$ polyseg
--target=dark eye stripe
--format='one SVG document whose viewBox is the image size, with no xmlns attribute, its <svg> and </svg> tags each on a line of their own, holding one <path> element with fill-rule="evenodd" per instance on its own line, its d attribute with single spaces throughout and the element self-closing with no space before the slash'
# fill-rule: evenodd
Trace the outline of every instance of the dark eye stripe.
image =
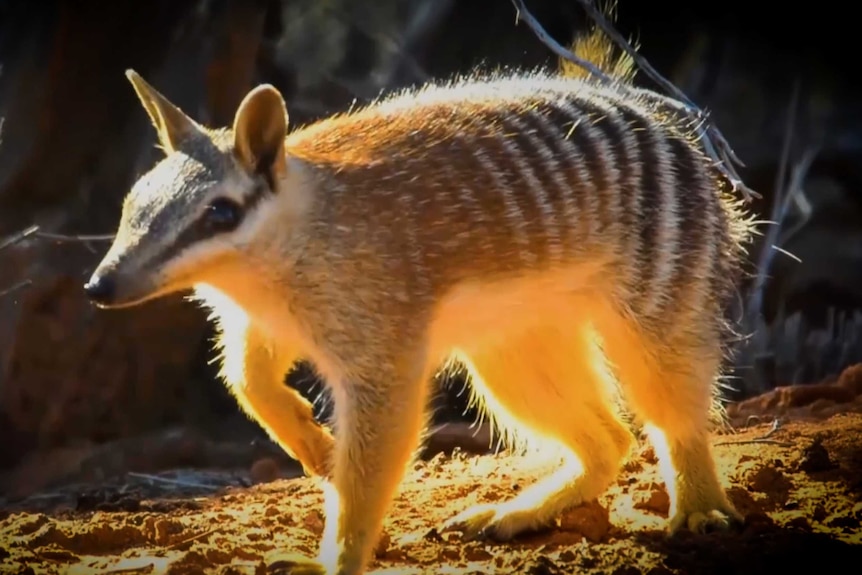
<svg viewBox="0 0 862 575">
<path fill-rule="evenodd" d="M 180 232 L 171 245 L 156 257 L 155 264 L 160 265 L 172 259 L 193 245 L 226 232 L 225 231 L 206 224 L 207 213 L 203 212 L 195 221 Z M 241 212 L 239 216 L 240 220 L 239 226 L 247 211 L 247 208 L 240 207 Z"/>
<path fill-rule="evenodd" d="M 202 224 L 202 219 L 207 217 L 204 211 L 197 220 L 179 233 L 172 245 L 156 256 L 154 264 L 160 265 L 170 260 L 196 243 L 204 241 L 225 232 Z M 255 184 L 244 198 L 240 200 L 241 219 L 246 217 L 249 212 L 257 207 L 263 198 L 272 193 L 270 178 L 262 174 L 256 178 Z"/>
</svg>

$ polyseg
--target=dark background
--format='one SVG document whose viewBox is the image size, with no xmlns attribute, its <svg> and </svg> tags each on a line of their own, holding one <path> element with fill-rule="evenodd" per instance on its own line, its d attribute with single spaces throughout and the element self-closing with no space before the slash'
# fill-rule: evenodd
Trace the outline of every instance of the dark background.
<svg viewBox="0 0 862 575">
<path fill-rule="evenodd" d="M 284 93 L 294 127 L 369 99 L 384 90 L 463 72 L 477 65 L 555 65 L 555 58 L 524 24 L 515 25 L 515 11 L 509 0 L 331 0 L 241 0 L 118 2 L 45 0 L 38 2 L 0 2 L 0 238 L 9 237 L 35 223 L 44 231 L 69 235 L 113 233 L 122 199 L 132 182 L 158 158 L 153 131 L 123 73 L 131 66 L 194 118 L 212 125 L 228 125 L 241 98 L 255 83 L 272 82 Z M 617 27 L 626 37 L 635 37 L 649 63 L 709 111 L 747 167 L 740 172 L 748 184 L 764 196 L 753 208 L 767 220 L 774 200 L 794 85 L 799 89 L 788 162 L 792 168 L 807 150 L 818 151 L 803 188 L 808 214 L 790 208 L 777 244 L 802 259 L 801 263 L 778 253 L 771 263 L 762 307 L 746 320 L 755 337 L 741 348 L 732 371 L 736 399 L 780 385 L 819 382 L 862 358 L 856 310 L 862 298 L 862 166 L 862 109 L 857 69 L 851 60 L 856 38 L 855 19 L 828 3 L 800 8 L 749 2 L 688 2 L 619 0 Z M 0 251 L 0 317 L 0 472 L 54 449 L 107 443 L 167 428 L 195 429 L 209 437 L 245 442 L 264 437 L 255 425 L 246 421 L 214 375 L 208 329 L 202 313 L 176 296 L 127 311 L 100 312 L 87 303 L 80 288 L 109 244 L 97 241 L 57 240 L 34 234 Z M 565 44 L 588 23 L 576 1 L 529 0 L 527 6 L 553 37 Z M 437 421 L 460 417 L 465 407 L 457 380 L 437 399 Z M 320 390 L 312 373 L 301 365 L 288 380 L 313 396 Z M 759 262 L 761 243 L 752 248 L 752 270 Z M 751 295 L 748 282 L 740 287 L 741 302 Z M 639 82 L 652 86 L 642 73 Z"/>
</svg>

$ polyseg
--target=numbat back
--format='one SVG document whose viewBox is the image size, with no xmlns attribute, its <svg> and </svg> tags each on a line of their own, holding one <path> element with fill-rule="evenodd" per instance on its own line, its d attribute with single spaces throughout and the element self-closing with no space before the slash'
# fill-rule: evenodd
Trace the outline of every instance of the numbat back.
<svg viewBox="0 0 862 575">
<path fill-rule="evenodd" d="M 670 530 L 726 527 L 740 518 L 720 486 L 707 438 L 727 329 L 722 319 L 749 233 L 748 222 L 719 172 L 703 154 L 690 127 L 658 95 L 632 87 L 622 67 L 604 62 L 618 72 L 613 86 L 551 72 L 480 74 L 393 95 L 365 107 L 287 133 L 287 110 L 277 89 L 259 86 L 242 101 L 231 129 L 208 129 L 194 122 L 134 72 L 127 74 L 157 131 L 167 156 L 138 181 L 126 199 L 116 240 L 84 289 L 101 307 L 122 307 L 190 288 L 219 325 L 223 377 L 245 411 L 311 473 L 327 477 L 327 525 L 317 560 L 286 554 L 271 566 L 279 572 L 359 574 L 367 568 L 391 502 L 422 437 L 430 380 L 453 357 L 468 367 L 475 396 L 508 438 L 565 446 L 568 463 L 508 501 L 469 509 L 443 526 L 468 538 L 506 539 L 551 523 L 564 509 L 598 497 L 614 479 L 634 440 L 619 405 L 644 425 L 661 459 L 671 500 Z M 313 361 L 335 399 L 335 436 L 314 421 L 309 403 L 282 382 L 287 369 L 300 357 Z"/>
</svg>

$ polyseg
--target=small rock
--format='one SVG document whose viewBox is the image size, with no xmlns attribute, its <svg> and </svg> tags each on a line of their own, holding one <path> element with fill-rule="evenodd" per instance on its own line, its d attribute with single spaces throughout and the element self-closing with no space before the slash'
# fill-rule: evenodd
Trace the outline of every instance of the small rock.
<svg viewBox="0 0 862 575">
<path fill-rule="evenodd" d="M 860 520 L 853 516 L 837 516 L 829 520 L 826 524 L 830 527 L 849 530 L 854 530 L 860 526 Z"/>
<path fill-rule="evenodd" d="M 256 484 L 261 483 L 268 483 L 274 481 L 280 477 L 281 471 L 277 462 L 272 457 L 265 457 L 255 461 L 250 470 L 251 481 Z"/>
<path fill-rule="evenodd" d="M 144 522 L 144 529 L 147 534 L 148 538 L 152 540 L 156 545 L 166 545 L 170 543 L 172 531 L 172 526 L 171 522 L 155 515 L 151 515 L 146 518 Z"/>
<path fill-rule="evenodd" d="M 655 452 L 654 448 L 652 446 L 648 446 L 642 451 L 641 456 L 644 461 L 649 464 L 654 464 L 658 463 L 658 459 Z"/>
<path fill-rule="evenodd" d="M 464 549 L 464 558 L 468 561 L 486 561 L 492 559 L 493 555 L 479 545 L 470 545 Z"/>
<path fill-rule="evenodd" d="M 751 490 L 763 493 L 769 493 L 781 491 L 787 491 L 793 486 L 785 475 L 779 470 L 770 466 L 763 466 L 755 470 L 749 478 L 748 484 Z"/>
<path fill-rule="evenodd" d="M 456 548 L 446 547 L 439 552 L 439 557 L 449 561 L 456 561 L 460 560 L 461 556 L 460 552 Z"/>
<path fill-rule="evenodd" d="M 828 512 L 822 504 L 817 504 L 812 514 L 812 518 L 814 521 L 821 522 L 828 516 Z"/>
<path fill-rule="evenodd" d="M 838 381 L 838 386 L 851 391 L 856 396 L 862 395 L 862 364 L 856 364 L 846 368 L 841 374 Z"/>
<path fill-rule="evenodd" d="M 793 529 L 797 529 L 802 531 L 809 532 L 811 531 L 811 526 L 807 518 L 800 516 L 799 517 L 795 517 L 786 523 L 786 527 Z"/>
<path fill-rule="evenodd" d="M 577 555 L 570 549 L 565 549 L 567 550 L 562 551 L 559 556 L 559 560 L 564 562 L 571 563 L 577 559 Z"/>
<path fill-rule="evenodd" d="M 821 437 L 817 437 L 803 452 L 799 467 L 803 471 L 809 474 L 833 469 L 837 466 L 831 459 L 827 449 L 823 446 Z"/>
<path fill-rule="evenodd" d="M 647 491 L 638 492 L 635 496 L 634 508 L 655 513 L 664 516 L 668 515 L 670 504 L 670 500 L 667 491 L 657 483 L 653 482 L 649 486 Z"/>
<path fill-rule="evenodd" d="M 224 550 L 216 548 L 210 548 L 205 551 L 206 560 L 211 564 L 217 565 L 228 564 L 232 561 L 232 555 Z"/>
<path fill-rule="evenodd" d="M 25 536 L 30 535 L 36 532 L 42 527 L 50 522 L 49 517 L 43 514 L 33 514 L 21 513 L 16 516 L 11 517 L 12 523 L 20 534 Z"/>
<path fill-rule="evenodd" d="M 611 526 L 609 518 L 609 511 L 595 500 L 572 509 L 566 512 L 561 519 L 560 524 L 561 529 L 567 531 L 575 531 L 581 534 L 587 539 L 592 542 L 601 542 L 609 532 Z"/>
<path fill-rule="evenodd" d="M 307 514 L 303 519 L 303 524 L 307 530 L 317 535 L 323 532 L 324 522 L 321 512 L 315 510 Z"/>
<path fill-rule="evenodd" d="M 739 512 L 745 515 L 751 512 L 760 510 L 760 505 L 754 498 L 748 490 L 735 484 L 727 489 L 727 495 Z"/>
</svg>

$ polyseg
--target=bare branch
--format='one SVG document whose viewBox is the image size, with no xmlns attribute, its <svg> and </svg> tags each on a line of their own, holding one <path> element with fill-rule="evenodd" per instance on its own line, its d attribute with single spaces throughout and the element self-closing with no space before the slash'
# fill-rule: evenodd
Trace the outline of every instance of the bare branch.
<svg viewBox="0 0 862 575">
<path fill-rule="evenodd" d="M 790 175 L 790 181 L 785 185 L 786 174 L 788 170 L 790 151 L 798 105 L 799 82 L 796 82 L 789 106 L 781 161 L 776 179 L 776 188 L 770 218 L 772 224 L 766 234 L 757 267 L 757 273 L 750 292 L 746 313 L 746 318 L 749 324 L 755 319 L 761 308 L 766 281 L 776 253 L 781 250 L 779 238 L 790 207 L 802 193 L 804 182 L 818 153 L 818 148 L 809 148 L 794 166 Z"/>
<path fill-rule="evenodd" d="M 92 250 L 88 243 L 92 241 L 113 241 L 114 235 L 89 235 L 85 234 L 77 235 L 71 235 L 59 234 L 48 232 L 41 232 L 38 225 L 33 225 L 25 229 L 0 240 L 0 252 L 4 249 L 12 246 L 28 238 L 37 238 L 49 240 L 57 242 L 80 242 Z M 0 297 L 5 296 L 12 292 L 32 284 L 32 280 L 26 279 L 0 290 Z"/>
<path fill-rule="evenodd" d="M 777 173 L 773 197 L 773 203 L 769 221 L 772 225 L 766 235 L 757 266 L 757 274 L 750 290 L 745 313 L 745 318 L 749 326 L 754 321 L 762 306 L 763 292 L 772 258 L 770 246 L 774 245 L 779 235 L 781 223 L 780 214 L 781 199 L 784 189 L 786 176 L 788 169 L 790 152 L 793 136 L 798 105 L 799 82 L 795 82 L 788 107 L 780 161 Z"/>
<path fill-rule="evenodd" d="M 107 242 L 113 240 L 115 236 L 112 234 L 82 234 L 70 235 L 45 232 L 36 232 L 36 237 L 61 242 L 80 242 L 103 241 Z"/>
<path fill-rule="evenodd" d="M 33 225 L 23 230 L 15 233 L 1 240 L 0 241 L 0 251 L 20 242 L 27 238 L 32 237 L 60 242 L 77 242 L 106 241 L 111 241 L 115 238 L 113 234 L 73 234 L 75 235 L 61 234 L 41 231 L 38 225 Z"/>
<path fill-rule="evenodd" d="M 774 197 L 773 212 L 775 211 L 775 206 L 780 205 L 781 201 L 781 196 L 785 190 L 785 181 L 788 174 L 790 157 L 796 117 L 798 111 L 799 89 L 800 84 L 798 78 L 794 82 L 788 109 L 785 126 L 785 134 L 780 159 L 779 168 L 776 174 L 776 178 L 774 190 Z M 778 215 L 773 213 L 773 216 Z"/>
<path fill-rule="evenodd" d="M 23 280 L 9 287 L 0 290 L 0 297 L 5 296 L 17 290 L 32 284 L 31 280 Z"/>
<path fill-rule="evenodd" d="M 156 482 L 185 487 L 190 487 L 210 490 L 220 488 L 218 486 L 180 479 L 176 479 L 155 475 L 130 471 L 126 473 L 128 476 L 146 480 L 151 483 Z"/>
<path fill-rule="evenodd" d="M 680 90 L 660 74 L 619 34 L 590 0 L 578 0 L 588 15 L 595 21 L 599 28 L 632 58 L 639 68 L 643 69 L 649 77 L 669 94 L 663 100 L 665 104 L 683 112 L 694 120 L 694 124 L 705 153 L 712 159 L 716 167 L 728 181 L 734 190 L 742 193 L 746 202 L 761 195 L 744 184 L 735 167 L 743 165 L 721 132 L 709 121 L 707 113 L 698 107 Z M 580 58 L 553 40 L 527 9 L 523 0 L 512 0 L 517 15 L 516 21 L 523 20 L 539 39 L 557 55 L 585 69 L 593 76 L 603 83 L 608 83 L 613 81 L 594 65 Z"/>
<path fill-rule="evenodd" d="M 578 57 L 569 50 L 565 48 L 553 39 L 544 29 L 531 13 L 527 9 L 523 0 L 512 0 L 516 10 L 516 25 L 519 20 L 523 20 L 539 39 L 543 43 L 553 51 L 558 56 L 570 61 L 586 70 L 592 75 L 604 83 L 612 83 L 612 79 L 604 73 L 596 66 L 590 62 Z"/>
<path fill-rule="evenodd" d="M 38 226 L 29 226 L 31 227 L 11 235 L 4 239 L 0 240 L 0 250 L 2 250 L 20 242 L 38 232 Z"/>
</svg>

